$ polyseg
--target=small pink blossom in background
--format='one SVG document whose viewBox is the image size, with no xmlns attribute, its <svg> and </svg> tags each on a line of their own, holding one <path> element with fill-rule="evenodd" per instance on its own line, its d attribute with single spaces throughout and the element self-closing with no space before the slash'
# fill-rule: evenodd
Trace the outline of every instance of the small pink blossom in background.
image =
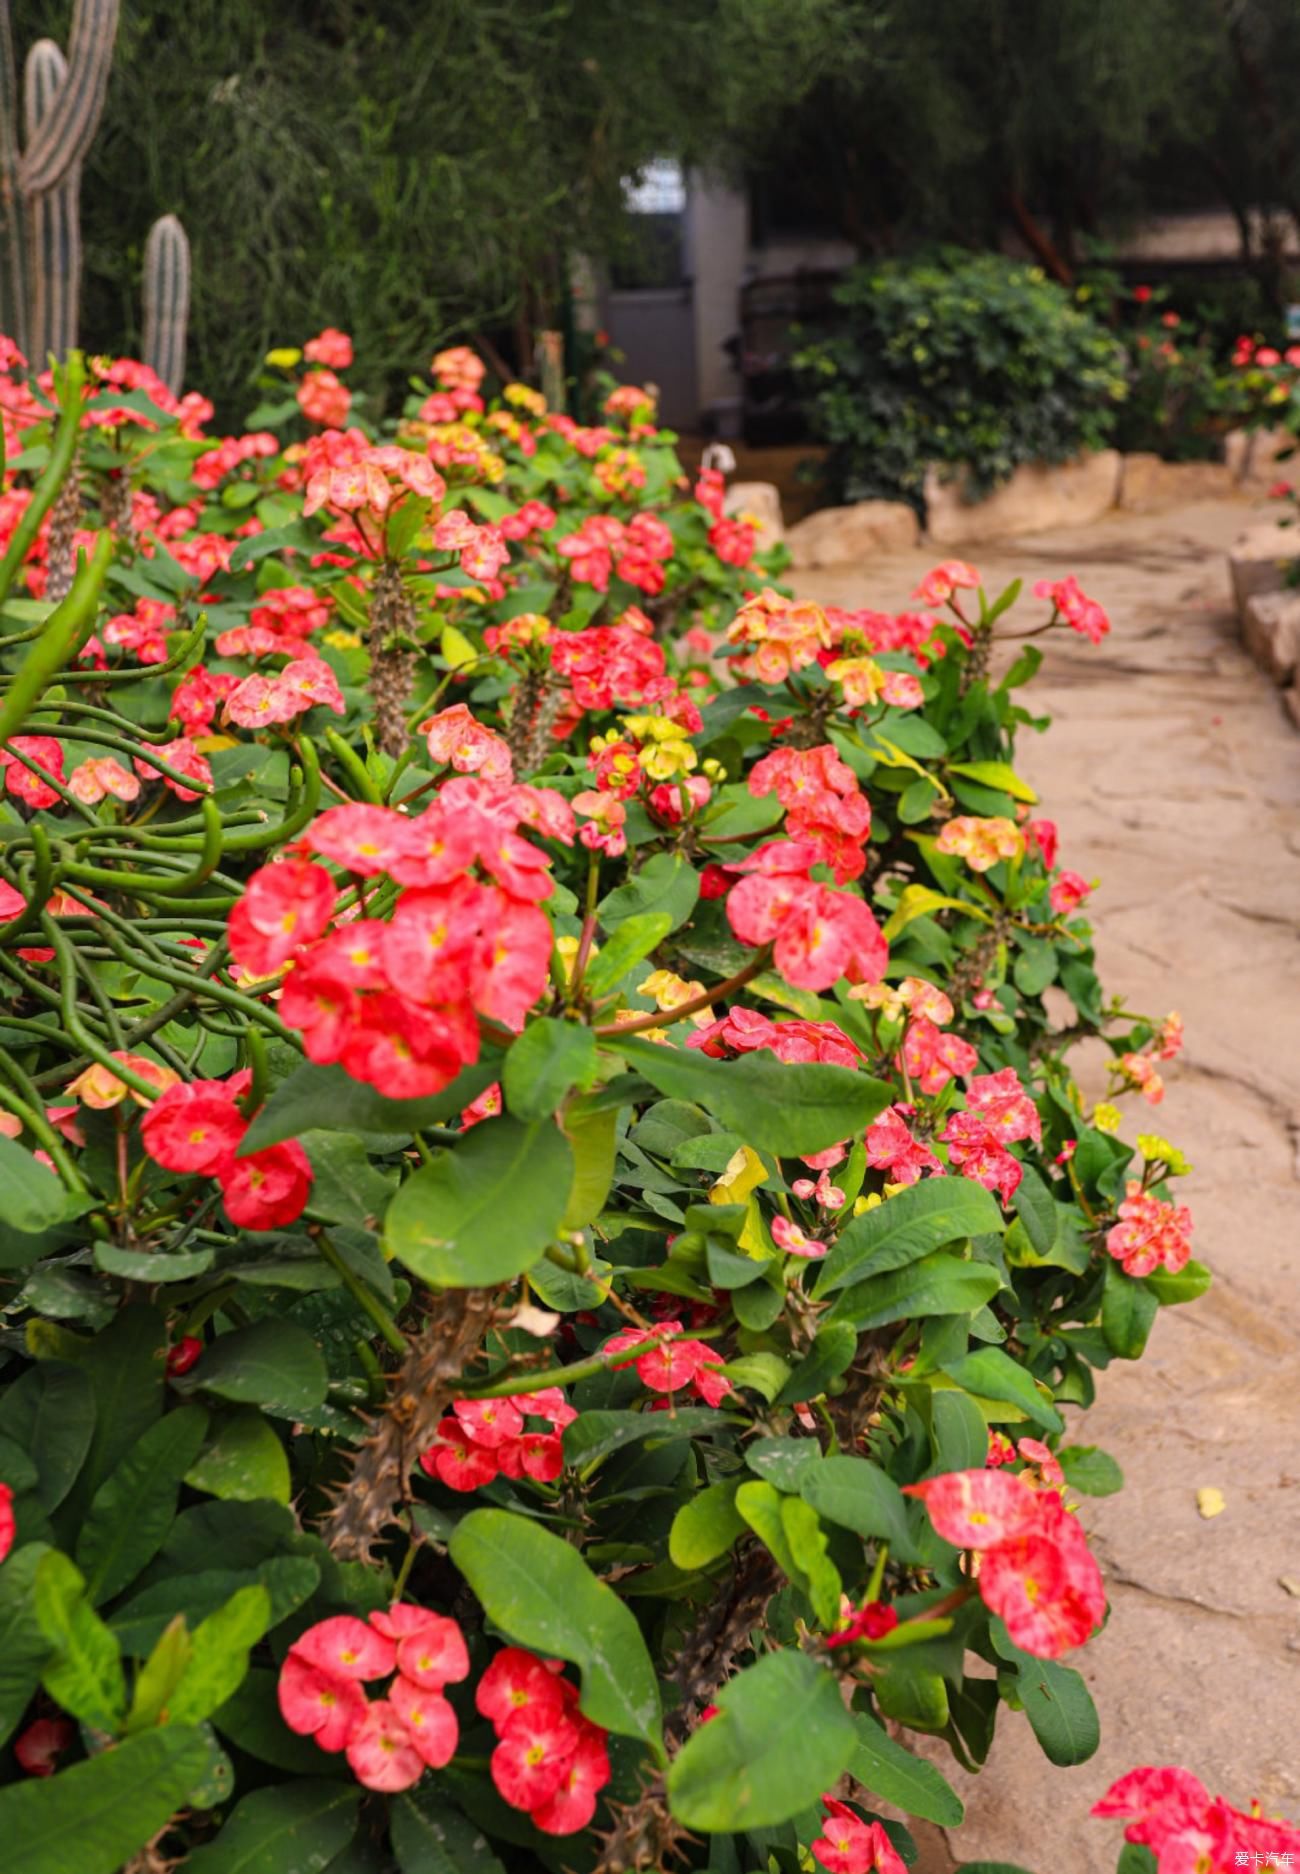
<svg viewBox="0 0 1300 1874">
<path fill-rule="evenodd" d="M 928 606 L 937 606 L 950 600 L 958 589 L 978 589 L 982 582 L 980 573 L 968 563 L 958 560 L 941 562 L 927 574 L 912 594 L 913 598 Z"/>
<path fill-rule="evenodd" d="M 299 386 L 297 392 L 297 401 L 300 409 L 307 418 L 325 428 L 341 428 L 347 421 L 352 396 L 347 388 L 331 369 L 321 368 L 309 372 Z"/>
<path fill-rule="evenodd" d="M 1096 881 L 1089 881 L 1073 871 L 1062 871 L 1051 883 L 1049 897 L 1053 911 L 1059 916 L 1069 915 L 1079 906 L 1095 887 Z"/>
<path fill-rule="evenodd" d="M 1136 1180 L 1128 1182 L 1126 1198 L 1118 1206 L 1118 1221 L 1108 1232 L 1106 1243 L 1109 1253 L 1122 1264 L 1126 1274 L 1139 1278 L 1151 1274 L 1161 1266 L 1175 1274 L 1185 1266 L 1190 1257 L 1193 1222 L 1190 1209 L 1143 1192 Z"/>
<path fill-rule="evenodd" d="M 325 366 L 335 371 L 348 368 L 353 362 L 353 344 L 349 335 L 336 328 L 326 327 L 315 337 L 307 341 L 303 348 L 303 356 L 307 362 Z"/>
<path fill-rule="evenodd" d="M 1050 871 L 1055 865 L 1059 837 L 1056 823 L 1049 818 L 1030 819 L 1026 824 L 1025 830 L 1038 849 L 1046 868 Z"/>
<path fill-rule="evenodd" d="M 1099 603 L 1088 598 L 1081 590 L 1075 577 L 1071 576 L 1058 582 L 1040 581 L 1034 586 L 1034 596 L 1051 600 L 1056 611 L 1071 628 L 1087 638 L 1094 645 L 1099 643 L 1111 629 L 1109 617 Z"/>
<path fill-rule="evenodd" d="M 780 1249 L 807 1260 L 819 1260 L 827 1255 L 827 1245 L 816 1239 L 808 1237 L 800 1227 L 782 1215 L 777 1213 L 771 1221 L 771 1233 L 773 1240 Z"/>
<path fill-rule="evenodd" d="M 141 783 L 112 757 L 92 757 L 80 763 L 68 779 L 69 791 L 86 804 L 95 804 L 110 795 L 126 802 L 138 797 Z"/>
</svg>

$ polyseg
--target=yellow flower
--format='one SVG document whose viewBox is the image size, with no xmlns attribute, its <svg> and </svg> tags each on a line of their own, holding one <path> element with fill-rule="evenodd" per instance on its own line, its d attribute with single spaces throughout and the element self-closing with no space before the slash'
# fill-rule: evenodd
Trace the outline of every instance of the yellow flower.
<svg viewBox="0 0 1300 1874">
<path fill-rule="evenodd" d="M 1147 1162 L 1163 1161 L 1170 1176 L 1186 1175 L 1192 1170 L 1192 1166 L 1181 1151 L 1160 1135 L 1144 1134 L 1138 1136 L 1136 1143 L 1140 1153 Z"/>
<path fill-rule="evenodd" d="M 1109 1102 L 1099 1102 L 1094 1106 L 1091 1122 L 1094 1127 L 1105 1133 L 1115 1133 L 1120 1125 L 1122 1115 L 1118 1107 Z"/>
<path fill-rule="evenodd" d="M 688 982 L 668 969 L 656 969 L 638 988 L 638 993 L 651 996 L 660 1010 L 669 1011 L 678 1008 L 684 1003 L 704 993 L 704 985 L 698 981 Z M 697 1026 L 707 1025 L 714 1019 L 709 1009 L 700 1009 L 689 1018 Z"/>
<path fill-rule="evenodd" d="M 324 634 L 324 642 L 333 648 L 340 649 L 350 649 L 359 647 L 362 641 L 359 633 L 335 626 Z"/>
<path fill-rule="evenodd" d="M 547 409 L 546 398 L 537 390 L 522 383 L 513 383 L 505 387 L 503 394 L 504 400 L 513 406 L 527 411 L 537 417 L 545 416 Z"/>
<path fill-rule="evenodd" d="M 555 949 L 559 957 L 564 972 L 566 983 L 572 981 L 575 962 L 580 940 L 576 935 L 561 935 L 556 938 Z M 589 958 L 599 954 L 599 946 L 593 943 L 589 950 Z"/>
<path fill-rule="evenodd" d="M 859 1196 L 855 1201 L 853 1207 L 853 1216 L 860 1216 L 880 1206 L 884 1201 L 881 1195 L 877 1193 Z"/>
<path fill-rule="evenodd" d="M 722 1175 L 711 1187 L 708 1194 L 709 1204 L 720 1205 L 745 1202 L 756 1188 L 767 1181 L 767 1173 L 758 1154 L 750 1147 L 742 1145 L 730 1159 Z"/>
<path fill-rule="evenodd" d="M 301 361 L 303 354 L 301 349 L 296 347 L 283 347 L 270 350 L 265 356 L 265 363 L 277 368 L 289 369 L 295 366 Z"/>
</svg>

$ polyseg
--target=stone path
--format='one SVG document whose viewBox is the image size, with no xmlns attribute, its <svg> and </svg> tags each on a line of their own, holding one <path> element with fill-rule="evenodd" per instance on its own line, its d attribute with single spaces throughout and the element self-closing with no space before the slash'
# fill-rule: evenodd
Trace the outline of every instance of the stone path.
<svg viewBox="0 0 1300 1874">
<path fill-rule="evenodd" d="M 1097 1404 L 1071 1425 L 1071 1441 L 1100 1443 L 1124 1466 L 1124 1493 L 1083 1503 L 1083 1518 L 1106 1574 L 1112 1611 L 1108 1629 L 1075 1658 L 1100 1708 L 1102 1747 L 1089 1764 L 1067 1771 L 1046 1764 L 1024 1720 L 1004 1711 L 989 1765 L 977 1779 L 944 1765 L 968 1805 L 967 1823 L 949 1837 L 929 1830 L 917 1874 L 946 1874 L 963 1860 L 1011 1861 L 1040 1874 L 1113 1874 L 1121 1831 L 1086 1817 L 1091 1802 L 1124 1770 L 1141 1763 L 1181 1763 L 1239 1805 L 1257 1795 L 1268 1812 L 1300 1817 L 1300 738 L 1275 691 L 1237 644 L 1223 551 L 1256 513 L 1242 500 L 1147 517 L 1116 515 L 1070 534 L 1042 535 L 972 554 L 993 591 L 1019 573 L 1028 581 L 1073 573 L 1110 611 L 1114 631 L 1099 649 L 1055 633 L 1032 700 L 1055 721 L 1042 742 L 1025 731 L 1018 763 L 1061 826 L 1062 864 L 1103 882 L 1094 900 L 1102 983 L 1142 1013 L 1183 1012 L 1187 1051 L 1168 1071 L 1165 1104 L 1141 1115 L 1185 1150 L 1195 1169 L 1181 1187 L 1195 1214 L 1195 1253 L 1215 1270 L 1215 1286 L 1200 1302 L 1161 1313 L 1143 1361 L 1101 1374 Z M 861 570 L 802 574 L 800 593 L 828 602 L 900 608 L 934 550 L 879 559 Z M 1100 1054 L 1074 1056 L 1086 1092 L 1103 1093 Z M 1195 1497 L 1204 1485 L 1223 1491 L 1225 1512 L 1203 1521 Z"/>
</svg>

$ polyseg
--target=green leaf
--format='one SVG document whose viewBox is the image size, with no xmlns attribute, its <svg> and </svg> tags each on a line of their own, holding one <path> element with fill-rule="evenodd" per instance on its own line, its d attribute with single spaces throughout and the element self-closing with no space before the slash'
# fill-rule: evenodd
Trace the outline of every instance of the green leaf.
<svg viewBox="0 0 1300 1874">
<path fill-rule="evenodd" d="M 326 1397 L 330 1377 L 316 1342 L 304 1328 L 290 1320 L 267 1317 L 223 1334 L 209 1345 L 193 1370 L 173 1385 L 181 1392 L 201 1390 L 235 1403 L 252 1404 L 280 1416 L 291 1417 L 320 1405 Z"/>
<path fill-rule="evenodd" d="M 1107 1453 L 1095 1446 L 1063 1446 L 1056 1451 L 1067 1485 L 1073 1490 L 1085 1495 L 1104 1496 L 1116 1493 L 1123 1487 L 1123 1473 L 1117 1462 Z"/>
<path fill-rule="evenodd" d="M 999 1232 L 1006 1227 L 1000 1210 L 992 1195 L 967 1177 L 938 1175 L 904 1189 L 880 1205 L 848 1221 L 819 1271 L 813 1297 L 820 1298 L 848 1284 L 913 1262 L 946 1245 L 976 1235 Z"/>
<path fill-rule="evenodd" d="M 951 762 L 945 765 L 947 772 L 963 776 L 980 784 L 1011 795 L 1013 799 L 1031 804 L 1039 799 L 1034 789 L 1021 779 L 1009 764 L 994 760 L 981 760 L 972 762 Z"/>
<path fill-rule="evenodd" d="M 800 1482 L 800 1496 L 829 1521 L 867 1538 L 887 1540 L 897 1560 L 918 1561 L 915 1538 L 912 1533 L 907 1503 L 894 1481 L 869 1460 L 847 1455 L 828 1457 L 806 1471 Z"/>
<path fill-rule="evenodd" d="M 1000 1861 L 980 1861 L 964 1863 L 955 1870 L 955 1874 L 1032 1874 L 1032 1871 L 1026 1870 L 1019 1864 L 1012 1864 Z M 1118 1874 L 1131 1874 L 1130 1870 L 1125 1870 L 1121 1867 Z M 1152 1874 L 1154 1874 L 1155 1864 L 1153 1859 L 1151 1863 Z"/>
<path fill-rule="evenodd" d="M 1003 1287 L 999 1273 L 987 1264 L 963 1260 L 940 1250 L 910 1265 L 867 1279 L 843 1290 L 833 1302 L 828 1319 L 850 1321 L 859 1332 L 901 1320 L 937 1315 L 973 1314 Z"/>
<path fill-rule="evenodd" d="M 918 1757 L 893 1738 L 867 1713 L 854 1714 L 858 1738 L 857 1750 L 849 1768 L 850 1773 L 870 1794 L 910 1814 L 945 1828 L 958 1827 L 964 1818 L 964 1805 L 939 1770 L 929 1762 Z"/>
<path fill-rule="evenodd" d="M 70 1508 L 84 1515 L 95 1492 L 140 1437 L 162 1415 L 165 1380 L 164 1356 L 168 1338 L 163 1312 L 147 1302 L 133 1302 L 118 1311 L 112 1322 L 77 1354 L 77 1363 L 90 1379 L 94 1397 L 93 1432 L 86 1460 L 69 1498 Z"/>
<path fill-rule="evenodd" d="M 661 1711 L 657 1678 L 635 1617 L 609 1586 L 595 1577 L 574 1547 L 530 1520 L 499 1509 L 469 1511 L 454 1530 L 449 1543 L 450 1557 L 480 1601 L 489 1620 L 520 1645 L 573 1662 L 582 1674 L 581 1709 L 595 1722 L 616 1733 L 644 1739 L 662 1762 Z"/>
<path fill-rule="evenodd" d="M 95 1396 L 91 1381 L 82 1368 L 54 1361 L 42 1361 L 9 1388 L 0 1405 L 0 1428 L 29 1454 L 37 1473 L 36 1496 L 47 1514 L 57 1509 L 71 1491 L 90 1450 L 96 1426 Z"/>
<path fill-rule="evenodd" d="M 232 1414 L 217 1424 L 213 1437 L 186 1473 L 185 1481 L 190 1487 L 224 1500 L 249 1501 L 265 1498 L 288 1504 L 291 1496 L 290 1469 L 285 1449 L 276 1433 L 258 1411 L 251 1409 Z"/>
<path fill-rule="evenodd" d="M 747 1467 L 758 1477 L 773 1484 L 779 1491 L 799 1495 L 803 1478 L 808 1471 L 822 1461 L 820 1448 L 816 1440 L 811 1438 L 772 1437 L 754 1440 L 742 1448 Z"/>
<path fill-rule="evenodd" d="M 75 1558 L 86 1579 L 86 1591 L 96 1605 L 113 1597 L 132 1582 L 159 1550 L 174 1519 L 181 1482 L 198 1453 L 206 1433 L 207 1413 L 197 1405 L 186 1405 L 170 1413 L 149 1428 L 96 1493 L 77 1539 Z"/>
<path fill-rule="evenodd" d="M 1126 1843 L 1121 1849 L 1115 1874 L 1158 1874 L 1158 1863 L 1154 1852 L 1145 1845 Z M 959 1874 L 967 1874 L 966 1870 L 959 1870 Z"/>
<path fill-rule="evenodd" d="M 933 1474 L 984 1467 L 989 1447 L 988 1425 L 974 1400 L 961 1391 L 936 1390 L 930 1394 L 931 1442 L 934 1457 Z"/>
<path fill-rule="evenodd" d="M 1021 1408 L 1033 1422 L 1049 1431 L 1058 1432 L 1064 1430 L 1064 1423 L 1058 1411 L 1027 1371 L 999 1347 L 983 1347 L 943 1365 L 942 1370 L 967 1392 L 978 1397 L 1008 1402 Z"/>
<path fill-rule="evenodd" d="M 208 1764 L 209 1748 L 201 1733 L 179 1725 L 149 1732 L 48 1778 L 29 1778 L 0 1790 L 0 1834 L 7 1866 L 24 1874 L 113 1874 L 155 1835 L 183 1805 Z"/>
<path fill-rule="evenodd" d="M 44 1544 L 31 1543 L 11 1552 L 0 1572 L 0 1745 L 7 1742 L 27 1708 L 52 1649 L 34 1619 L 33 1591 L 37 1567 L 49 1551 Z"/>
<path fill-rule="evenodd" d="M 1126 1275 L 1118 1262 L 1109 1259 L 1106 1264 L 1102 1302 L 1101 1324 L 1106 1343 L 1117 1357 L 1130 1360 L 1139 1358 L 1143 1352 L 1159 1306 L 1157 1296 L 1141 1281 Z"/>
<path fill-rule="evenodd" d="M 157 1724 L 191 1657 L 192 1647 L 184 1616 L 179 1614 L 167 1626 L 135 1677 L 132 1699 L 125 1727 L 128 1735 L 153 1728 Z"/>
<path fill-rule="evenodd" d="M 385 1218 L 385 1241 L 391 1253 L 423 1281 L 434 1287 L 490 1286 L 516 1277 L 534 1263 L 557 1233 L 573 1181 L 573 1154 L 565 1136 L 550 1120 L 528 1126 L 507 1116 L 477 1124 L 453 1151 L 439 1152 L 431 1163 L 404 1181 Z"/>
<path fill-rule="evenodd" d="M 1205 1264 L 1190 1259 L 1179 1272 L 1159 1270 L 1143 1279 L 1143 1285 L 1163 1306 L 1178 1305 L 1198 1298 L 1208 1290 L 1213 1280 L 1212 1272 Z"/>
<path fill-rule="evenodd" d="M 372 1132 L 405 1135 L 455 1116 L 500 1075 L 500 1058 L 495 1054 L 469 1067 L 438 1094 L 415 1100 L 391 1100 L 345 1073 L 341 1066 L 304 1063 L 277 1086 L 246 1132 L 240 1149 L 241 1156 L 314 1129 L 349 1133 Z"/>
<path fill-rule="evenodd" d="M 787 1545 L 797 1571 L 795 1578 L 805 1590 L 817 1620 L 824 1629 L 831 1630 L 838 1619 L 843 1587 L 841 1575 L 829 1558 L 829 1542 L 815 1510 L 803 1499 L 791 1496 L 780 1496 L 778 1500 L 780 1517 Z"/>
<path fill-rule="evenodd" d="M 790 1156 L 816 1153 L 862 1130 L 893 1098 L 893 1090 L 887 1083 L 850 1069 L 830 1065 L 782 1063 L 769 1053 L 755 1052 L 729 1062 L 714 1061 L 704 1055 L 631 1037 L 611 1043 L 661 1093 L 700 1104 L 727 1129 L 737 1131 L 753 1148 Z"/>
<path fill-rule="evenodd" d="M 49 1695 L 75 1717 L 98 1730 L 115 1733 L 126 1710 L 126 1688 L 118 1641 L 92 1608 L 86 1596 L 84 1579 L 74 1563 L 59 1551 L 49 1550 L 41 1557 L 35 1572 L 33 1604 L 38 1626 L 54 1653 L 42 1676 Z"/>
<path fill-rule="evenodd" d="M 1036 1254 L 1045 1258 L 1055 1245 L 1058 1227 L 1056 1201 L 1039 1173 L 1031 1165 L 1022 1167 L 1021 1180 L 1013 1196 L 1013 1203 Z"/>
<path fill-rule="evenodd" d="M 748 1525 L 736 1507 L 737 1479 L 729 1479 L 709 1485 L 686 1499 L 676 1513 L 669 1534 L 669 1557 L 676 1566 L 685 1570 L 700 1570 L 727 1552 Z"/>
<path fill-rule="evenodd" d="M 990 913 L 983 908 L 968 901 L 941 893 L 923 885 L 913 884 L 904 888 L 892 913 L 882 927 L 882 935 L 891 945 L 910 923 L 939 909 L 950 908 L 983 922 L 991 922 Z"/>
<path fill-rule="evenodd" d="M 932 1733 L 942 1732 L 949 1722 L 950 1710 L 946 1681 L 938 1672 L 921 1664 L 907 1652 L 887 1655 L 873 1683 L 873 1689 L 882 1714 L 910 1728 Z"/>
<path fill-rule="evenodd" d="M 725 1413 L 706 1408 L 686 1407 L 671 1414 L 645 1411 L 595 1409 L 583 1412 L 564 1429 L 563 1444 L 566 1462 L 575 1466 L 584 1466 L 636 1442 L 647 1441 L 656 1446 L 695 1437 L 727 1425 L 731 1421 Z"/>
<path fill-rule="evenodd" d="M 792 1649 L 771 1653 L 726 1683 L 717 1693 L 719 1715 L 697 1729 L 679 1752 L 669 1771 L 667 1786 L 672 1812 L 686 1827 L 710 1834 L 776 1826 L 815 1804 L 849 1765 L 858 1742 L 853 1720 L 844 1707 L 836 1676 L 804 1653 Z"/>
<path fill-rule="evenodd" d="M 756 1391 L 770 1404 L 780 1392 L 790 1377 L 790 1368 L 786 1361 L 772 1352 L 761 1350 L 751 1354 L 738 1356 L 724 1366 L 722 1370 L 735 1386 Z"/>
<path fill-rule="evenodd" d="M 802 1403 L 823 1394 L 829 1383 L 848 1369 L 857 1353 L 858 1335 L 848 1323 L 838 1322 L 820 1328 L 809 1353 L 792 1372 L 773 1402 L 777 1406 Z"/>
<path fill-rule="evenodd" d="M 212 1715 L 237 1689 L 248 1669 L 250 1649 L 262 1638 L 271 1622 L 271 1598 L 266 1588 L 259 1584 L 240 1589 L 226 1604 L 201 1622 L 191 1636 L 191 1658 L 169 1705 L 170 1718 L 177 1722 L 198 1722 Z"/>
<path fill-rule="evenodd" d="M 667 909 L 630 916 L 619 924 L 610 937 L 588 961 L 583 980 L 584 989 L 593 997 L 600 997 L 613 991 L 632 967 L 647 957 L 673 928 L 672 915 Z"/>
<path fill-rule="evenodd" d="M 302 1133 L 299 1140 L 308 1154 L 312 1169 L 311 1203 L 313 1211 L 332 1221 L 351 1223 L 368 1230 L 376 1229 L 396 1191 L 396 1175 L 379 1171 L 372 1161 L 364 1141 L 359 1137 L 318 1127 Z"/>
<path fill-rule="evenodd" d="M 210 1248 L 168 1254 L 126 1250 L 112 1243 L 96 1242 L 94 1250 L 95 1266 L 102 1272 L 126 1281 L 135 1281 L 151 1284 L 190 1280 L 204 1274 L 213 1266 L 214 1252 Z"/>
<path fill-rule="evenodd" d="M 634 917 L 658 913 L 669 917 L 668 931 L 676 929 L 690 918 L 698 900 L 700 887 L 699 876 L 691 862 L 679 853 L 657 853 L 625 883 L 609 893 L 597 906 L 600 924 L 610 932 Z"/>
<path fill-rule="evenodd" d="M 7 1137 L 0 1135 L 0 1187 L 4 1192 L 4 1223 L 11 1229 L 22 1234 L 36 1235 L 62 1221 L 67 1214 L 67 1191 L 57 1173 L 37 1162 L 32 1153 Z"/>
<path fill-rule="evenodd" d="M 502 1867 L 482 1830 L 458 1810 L 441 1800 L 426 1778 L 410 1790 L 401 1793 L 388 1803 L 393 1850 L 402 1874 L 503 1874 Z"/>
<path fill-rule="evenodd" d="M 191 1852 L 185 1864 L 186 1874 L 320 1874 L 349 1841 L 355 1829 L 361 1792 L 354 1786 L 335 1781 L 305 1780 L 252 1792 L 238 1803 L 216 1839 Z"/>
<path fill-rule="evenodd" d="M 596 1040 L 590 1027 L 546 1017 L 531 1021 L 506 1053 L 502 1077 L 506 1105 L 516 1120 L 539 1121 L 551 1118 L 572 1087 L 585 1081 L 595 1072 Z"/>
<path fill-rule="evenodd" d="M 573 1154 L 574 1174 L 561 1222 L 563 1230 L 580 1229 L 597 1219 L 607 1200 L 615 1171 L 618 1110 L 614 1107 L 582 1108 L 576 1101 L 570 1104 L 563 1121 L 563 1130 Z"/>
<path fill-rule="evenodd" d="M 1017 1691 L 1042 1750 L 1052 1764 L 1067 1768 L 1086 1762 L 1096 1752 L 1101 1737 L 1097 1713 L 1084 1680 L 1078 1672 L 1055 1661 L 1037 1658 L 1013 1645 L 1001 1620 L 995 1618 L 990 1624 L 990 1638 L 999 1656 L 1016 1666 Z"/>
</svg>

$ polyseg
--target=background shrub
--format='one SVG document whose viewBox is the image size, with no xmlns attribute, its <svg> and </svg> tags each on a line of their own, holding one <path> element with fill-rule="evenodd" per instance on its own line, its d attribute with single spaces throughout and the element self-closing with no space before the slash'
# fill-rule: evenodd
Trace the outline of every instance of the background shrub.
<svg viewBox="0 0 1300 1874">
<path fill-rule="evenodd" d="M 837 498 L 848 501 L 879 497 L 907 500 L 921 510 L 926 466 L 969 465 L 971 494 L 987 493 L 1027 460 L 1060 461 L 1110 441 L 1125 388 L 1123 355 L 1116 341 L 1071 295 L 1035 268 L 992 255 L 974 257 L 952 250 L 932 259 L 859 266 L 836 291 L 839 328 L 811 342 L 799 356 L 815 431 L 831 444 L 829 480 Z"/>
</svg>

